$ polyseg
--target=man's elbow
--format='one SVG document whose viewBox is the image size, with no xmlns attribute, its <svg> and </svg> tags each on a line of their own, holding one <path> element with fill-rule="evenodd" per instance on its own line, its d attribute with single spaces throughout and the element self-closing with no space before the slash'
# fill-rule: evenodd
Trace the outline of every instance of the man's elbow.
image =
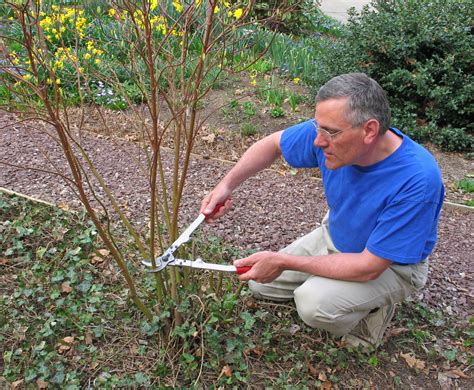
<svg viewBox="0 0 474 390">
<path fill-rule="evenodd" d="M 379 278 L 381 274 L 385 271 L 385 269 L 383 270 L 377 270 L 369 273 L 365 275 L 364 274 L 365 278 L 364 282 L 367 282 L 375 280 Z"/>
<path fill-rule="evenodd" d="M 365 267 L 366 272 L 364 272 L 362 277 L 365 283 L 371 281 L 378 279 L 389 267 L 392 263 L 392 261 L 370 254 L 366 249 L 364 255 L 369 255 L 369 257 L 365 257 Z"/>
</svg>

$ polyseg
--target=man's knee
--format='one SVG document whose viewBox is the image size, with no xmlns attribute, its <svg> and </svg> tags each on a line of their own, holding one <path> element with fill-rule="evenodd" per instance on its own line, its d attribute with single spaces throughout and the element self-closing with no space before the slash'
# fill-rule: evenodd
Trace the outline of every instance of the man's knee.
<svg viewBox="0 0 474 390">
<path fill-rule="evenodd" d="M 249 287 L 252 294 L 254 298 L 259 299 L 271 300 L 273 301 L 282 302 L 291 300 L 293 297 L 293 291 L 274 287 L 270 284 L 263 284 L 251 280 L 249 283 Z"/>
<path fill-rule="evenodd" d="M 347 334 L 357 323 L 360 319 L 357 313 L 351 313 L 349 308 L 345 308 L 339 305 L 333 294 L 322 291 L 318 291 L 305 283 L 294 291 L 294 298 L 297 310 L 300 317 L 306 324 L 314 328 L 323 329 L 337 336 L 341 336 Z"/>
</svg>

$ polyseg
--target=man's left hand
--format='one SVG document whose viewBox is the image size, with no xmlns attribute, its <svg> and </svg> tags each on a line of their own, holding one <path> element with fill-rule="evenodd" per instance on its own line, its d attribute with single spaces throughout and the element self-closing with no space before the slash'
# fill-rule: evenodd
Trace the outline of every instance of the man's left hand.
<svg viewBox="0 0 474 390">
<path fill-rule="evenodd" d="M 234 265 L 237 267 L 251 266 L 252 268 L 247 272 L 239 276 L 240 281 L 244 281 L 253 280 L 260 283 L 269 283 L 278 277 L 284 269 L 282 265 L 280 253 L 268 251 L 261 251 L 263 252 L 258 252 L 246 258 L 234 261 Z"/>
</svg>

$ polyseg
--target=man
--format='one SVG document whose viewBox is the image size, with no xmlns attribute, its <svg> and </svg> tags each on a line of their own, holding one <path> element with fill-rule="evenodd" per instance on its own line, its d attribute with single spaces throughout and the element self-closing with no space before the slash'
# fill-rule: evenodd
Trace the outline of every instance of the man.
<svg viewBox="0 0 474 390">
<path fill-rule="evenodd" d="M 444 196 L 444 191 L 440 171 L 432 155 L 396 128 L 389 128 L 390 108 L 384 91 L 376 81 L 361 73 L 351 73 L 332 78 L 320 89 L 316 98 L 315 119 L 272 134 L 252 145 L 226 176 L 202 201 L 201 211 L 209 215 L 219 202 L 224 204 L 210 221 L 220 218 L 231 206 L 230 195 L 243 181 L 272 164 L 281 155 L 293 167 L 320 167 L 329 210 L 320 227 L 291 244 L 280 252 L 259 252 L 235 262 L 235 266 L 252 266 L 251 270 L 239 277 L 242 281 L 250 281 L 249 286 L 256 297 L 280 301 L 294 299 L 299 316 L 310 326 L 327 330 L 337 336 L 345 336 L 346 344 L 377 347 L 394 313 L 394 304 L 401 301 L 426 283 L 428 268 L 428 258 L 436 242 L 438 219 Z"/>
</svg>

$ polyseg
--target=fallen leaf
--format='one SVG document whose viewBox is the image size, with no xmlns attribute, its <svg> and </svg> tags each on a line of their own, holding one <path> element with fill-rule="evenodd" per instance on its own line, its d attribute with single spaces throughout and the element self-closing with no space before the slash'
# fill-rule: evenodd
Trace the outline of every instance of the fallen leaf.
<svg viewBox="0 0 474 390">
<path fill-rule="evenodd" d="M 65 211 L 69 211 L 70 209 L 70 207 L 65 203 L 60 203 L 58 204 L 58 208 L 59 208 Z"/>
<path fill-rule="evenodd" d="M 452 382 L 444 373 L 440 372 L 439 371 L 437 377 L 438 381 L 439 385 L 440 385 L 441 389 L 450 389 L 451 387 Z"/>
<path fill-rule="evenodd" d="M 4 258 L 0 258 L 0 265 L 4 265 L 8 264 L 8 259 Z"/>
<path fill-rule="evenodd" d="M 444 373 L 444 374 L 450 378 L 459 379 L 457 378 L 462 378 L 466 379 L 471 378 L 462 371 L 458 369 L 454 369 Z"/>
<path fill-rule="evenodd" d="M 325 382 L 323 382 L 320 388 L 324 390 L 331 390 L 333 386 L 331 382 L 327 381 Z"/>
<path fill-rule="evenodd" d="M 73 289 L 72 288 L 69 284 L 69 282 L 63 282 L 61 285 L 61 292 L 66 293 L 68 293 L 72 292 Z"/>
<path fill-rule="evenodd" d="M 397 336 L 408 331 L 408 329 L 404 327 L 400 327 L 398 328 L 391 328 L 388 334 L 388 338 L 389 337 Z"/>
<path fill-rule="evenodd" d="M 21 380 L 16 381 L 11 384 L 11 389 L 17 389 L 24 381 L 24 379 L 19 379 Z"/>
<path fill-rule="evenodd" d="M 318 379 L 323 382 L 327 382 L 327 376 L 325 372 L 321 371 L 318 376 Z"/>
<path fill-rule="evenodd" d="M 98 250 L 99 254 L 104 257 L 108 256 L 110 253 L 110 251 L 106 249 L 102 249 Z"/>
<path fill-rule="evenodd" d="M 264 354 L 264 350 L 261 346 L 257 346 L 257 347 L 249 349 L 247 352 L 248 354 L 252 353 L 251 354 L 257 355 L 255 356 L 260 357 Z"/>
<path fill-rule="evenodd" d="M 36 385 L 38 386 L 38 389 L 46 389 L 48 387 L 48 383 L 43 380 L 41 378 L 36 381 Z"/>
<path fill-rule="evenodd" d="M 203 135 L 202 140 L 208 143 L 214 143 L 216 136 L 214 133 L 211 133 L 206 136 L 204 136 Z"/>
<path fill-rule="evenodd" d="M 318 371 L 317 370 L 311 363 L 307 362 L 306 362 L 308 369 L 311 375 L 314 376 L 318 375 Z"/>
<path fill-rule="evenodd" d="M 253 299 L 248 299 L 245 303 L 245 304 L 248 308 L 255 309 L 259 308 L 260 306 L 258 302 Z"/>
<path fill-rule="evenodd" d="M 93 341 L 93 338 L 91 334 L 90 333 L 86 333 L 85 340 L 86 345 L 92 345 Z"/>
<path fill-rule="evenodd" d="M 227 365 L 225 365 L 222 369 L 220 374 L 219 377 L 222 377 L 220 376 L 225 375 L 226 377 L 230 377 L 232 376 L 232 372 L 231 368 Z"/>
<path fill-rule="evenodd" d="M 26 333 L 28 329 L 28 327 L 20 327 L 15 333 L 19 341 L 24 341 L 26 338 Z"/>
<path fill-rule="evenodd" d="M 91 259 L 91 262 L 92 264 L 101 263 L 104 261 L 104 258 L 96 255 L 93 255 Z"/>
<path fill-rule="evenodd" d="M 414 368 L 419 369 L 421 370 L 425 368 L 425 362 L 416 358 L 410 354 L 408 353 L 406 354 L 400 353 L 400 357 L 402 357 L 406 362 L 410 368 Z"/>
<path fill-rule="evenodd" d="M 289 329 L 289 333 L 292 335 L 296 334 L 301 328 L 300 326 L 296 324 L 292 324 Z"/>
<path fill-rule="evenodd" d="M 74 342 L 74 337 L 70 336 L 64 338 L 59 342 L 58 347 L 58 351 L 60 354 L 65 352 L 71 349 L 72 345 Z"/>
</svg>

